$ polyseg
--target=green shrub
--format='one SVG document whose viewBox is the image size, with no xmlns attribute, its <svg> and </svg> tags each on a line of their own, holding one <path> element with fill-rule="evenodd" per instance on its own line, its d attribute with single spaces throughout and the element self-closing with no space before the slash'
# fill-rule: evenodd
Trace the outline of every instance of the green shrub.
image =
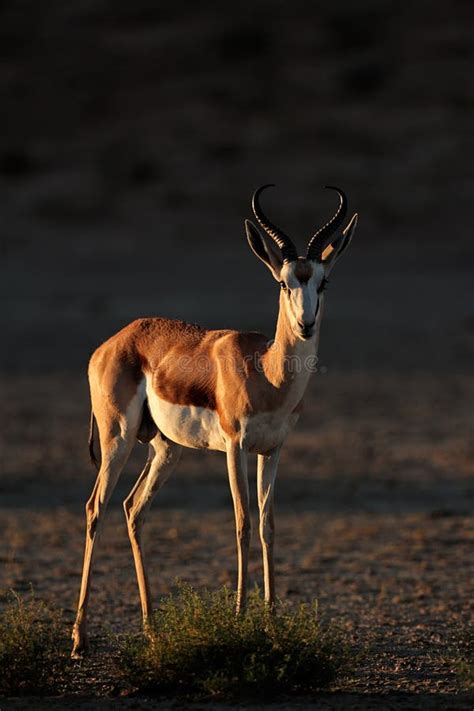
<svg viewBox="0 0 474 711">
<path fill-rule="evenodd" d="M 177 598 L 167 597 L 151 620 L 147 636 L 129 637 L 120 642 L 120 664 L 125 676 L 138 690 L 165 695 L 210 696 L 232 697 L 239 696 L 263 696 L 267 698 L 283 694 L 309 692 L 328 685 L 349 671 L 351 656 L 349 648 L 340 635 L 329 629 L 323 630 L 320 625 L 315 606 L 301 605 L 294 609 L 280 604 L 275 613 L 271 613 L 257 592 L 251 594 L 246 611 L 239 615 L 235 615 L 235 597 L 225 588 L 215 593 L 207 592 L 200 594 L 187 585 L 179 585 Z"/>
<path fill-rule="evenodd" d="M 67 656 L 64 647 L 64 632 L 59 614 L 52 611 L 45 603 L 37 601 L 32 594 L 28 599 L 24 599 L 12 592 L 1 594 L 0 601 L 0 694 L 8 696 L 16 696 L 24 694 L 40 694 L 50 692 L 56 687 L 58 679 L 62 677 L 65 669 Z"/>
<path fill-rule="evenodd" d="M 455 660 L 458 673 L 462 686 L 470 690 L 474 689 L 474 628 L 470 627 L 459 637 L 456 647 Z"/>
</svg>

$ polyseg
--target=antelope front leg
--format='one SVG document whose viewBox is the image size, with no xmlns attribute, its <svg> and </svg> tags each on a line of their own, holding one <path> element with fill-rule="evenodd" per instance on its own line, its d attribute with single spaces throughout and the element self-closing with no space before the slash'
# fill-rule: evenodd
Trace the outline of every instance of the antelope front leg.
<svg viewBox="0 0 474 711">
<path fill-rule="evenodd" d="M 247 467 L 247 451 L 241 448 L 238 442 L 231 442 L 227 448 L 227 464 L 231 491 L 233 500 L 235 517 L 238 561 L 238 578 L 236 612 L 238 612 L 245 607 L 247 587 L 248 558 L 251 533 L 251 527 L 249 505 L 249 493 Z"/>
<path fill-rule="evenodd" d="M 264 578 L 265 600 L 270 606 L 274 606 L 275 598 L 274 569 L 273 551 L 274 545 L 274 512 L 273 508 L 274 488 L 281 449 L 281 445 L 265 455 L 258 455 L 257 475 L 258 501 L 260 519 L 259 528 L 263 558 Z"/>
</svg>

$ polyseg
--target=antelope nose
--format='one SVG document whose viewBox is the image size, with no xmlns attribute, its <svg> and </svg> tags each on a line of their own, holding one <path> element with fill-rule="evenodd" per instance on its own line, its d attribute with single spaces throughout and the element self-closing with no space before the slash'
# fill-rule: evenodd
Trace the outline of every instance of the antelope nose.
<svg viewBox="0 0 474 711">
<path fill-rule="evenodd" d="M 312 319 L 314 320 L 310 323 L 309 323 L 302 321 L 298 321 L 298 324 L 302 330 L 307 331 L 309 331 L 315 324 L 315 319 Z"/>
</svg>

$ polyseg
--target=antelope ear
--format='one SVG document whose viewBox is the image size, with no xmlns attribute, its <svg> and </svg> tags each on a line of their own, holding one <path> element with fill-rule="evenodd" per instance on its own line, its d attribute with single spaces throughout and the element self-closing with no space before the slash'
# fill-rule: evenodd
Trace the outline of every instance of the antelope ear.
<svg viewBox="0 0 474 711">
<path fill-rule="evenodd" d="M 276 280 L 279 281 L 281 268 L 283 264 L 283 259 L 279 249 L 269 237 L 262 235 L 252 222 L 245 220 L 245 228 L 248 242 L 252 250 L 257 257 L 264 262 L 271 271 Z"/>
<path fill-rule="evenodd" d="M 355 213 L 346 227 L 340 235 L 331 243 L 326 247 L 322 255 L 322 262 L 328 272 L 331 270 L 336 262 L 350 244 L 358 221 L 358 215 Z"/>
</svg>

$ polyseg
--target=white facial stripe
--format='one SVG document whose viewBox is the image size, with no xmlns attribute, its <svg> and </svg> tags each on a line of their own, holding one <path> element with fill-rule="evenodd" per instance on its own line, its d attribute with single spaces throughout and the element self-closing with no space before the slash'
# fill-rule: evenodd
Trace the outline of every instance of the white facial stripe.
<svg viewBox="0 0 474 711">
<path fill-rule="evenodd" d="M 282 269 L 281 274 L 282 279 L 286 284 L 290 290 L 289 300 L 290 304 L 290 316 L 295 328 L 298 329 L 298 323 L 310 324 L 314 322 L 319 300 L 319 296 L 317 291 L 324 277 L 324 269 L 322 265 L 316 262 L 312 262 L 313 270 L 312 275 L 308 281 L 301 283 L 295 274 L 295 263 L 286 264 Z"/>
</svg>

